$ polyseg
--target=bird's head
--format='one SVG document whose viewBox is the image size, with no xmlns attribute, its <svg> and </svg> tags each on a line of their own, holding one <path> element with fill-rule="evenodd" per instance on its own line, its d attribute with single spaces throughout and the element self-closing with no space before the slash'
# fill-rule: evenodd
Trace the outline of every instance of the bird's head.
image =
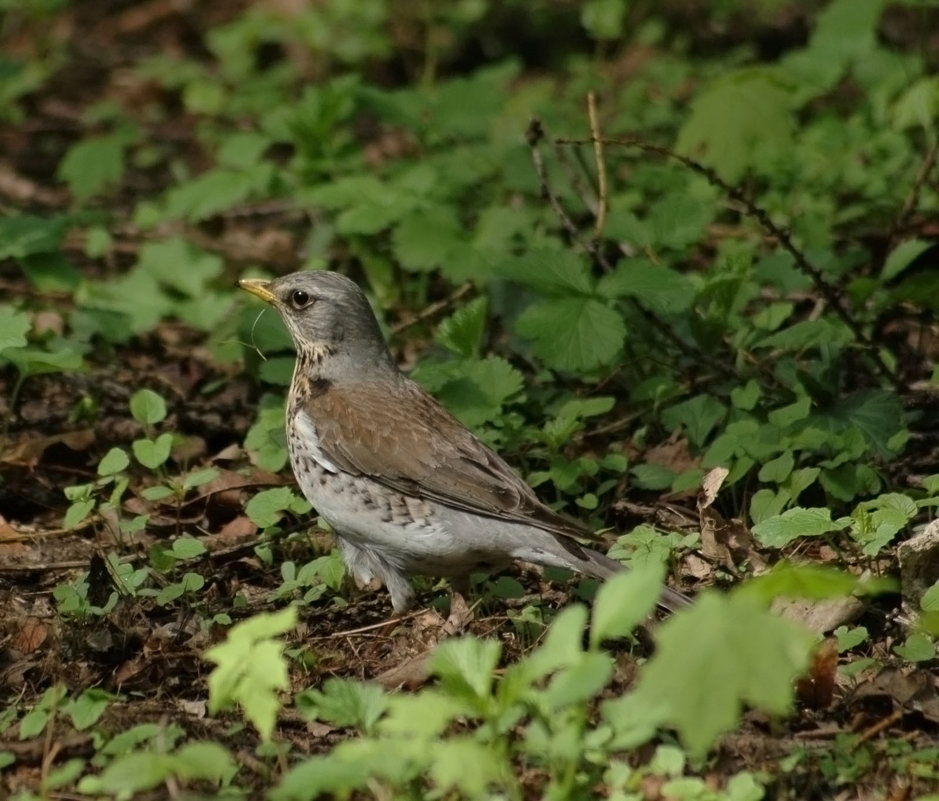
<svg viewBox="0 0 939 801">
<path fill-rule="evenodd" d="M 363 292 L 353 281 L 338 273 L 327 271 L 306 271 L 289 274 L 270 281 L 255 279 L 241 279 L 238 286 L 274 306 L 280 313 L 292 337 L 300 359 L 322 366 L 324 372 L 342 371 L 344 376 L 354 376 L 362 371 L 386 368 L 397 369 L 390 355 L 374 314 Z"/>
</svg>

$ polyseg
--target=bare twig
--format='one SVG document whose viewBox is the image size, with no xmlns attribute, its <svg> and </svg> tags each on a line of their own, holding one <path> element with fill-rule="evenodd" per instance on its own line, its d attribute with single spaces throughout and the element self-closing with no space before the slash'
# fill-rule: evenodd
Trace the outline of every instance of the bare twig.
<svg viewBox="0 0 939 801">
<path fill-rule="evenodd" d="M 901 393 L 905 388 L 901 381 L 889 368 L 879 354 L 876 347 L 857 322 L 842 305 L 840 293 L 825 278 L 818 267 L 811 263 L 803 252 L 795 246 L 788 230 L 776 224 L 764 208 L 758 206 L 746 196 L 741 187 L 728 184 L 712 169 L 689 157 L 677 153 L 669 148 L 633 138 L 615 138 L 604 140 L 607 145 L 616 145 L 624 147 L 633 147 L 676 160 L 692 171 L 703 176 L 708 182 L 722 190 L 730 199 L 742 206 L 744 213 L 753 218 L 780 243 L 783 249 L 792 256 L 798 268 L 811 278 L 816 287 L 836 314 L 852 333 L 857 341 L 868 351 L 877 371 Z M 562 143 L 577 145 L 589 144 L 589 140 L 573 138 L 558 139 Z"/>
<path fill-rule="evenodd" d="M 465 296 L 472 290 L 473 286 L 472 282 L 466 282 L 448 295 L 447 297 L 440 300 L 429 305 L 416 315 L 402 322 L 397 324 L 391 328 L 391 334 L 395 335 L 418 323 L 433 317 L 456 303 Z"/>
<path fill-rule="evenodd" d="M 600 135 L 595 92 L 590 91 L 587 96 L 588 104 L 588 112 L 596 162 L 597 176 L 598 198 L 594 236 L 595 241 L 601 239 L 606 217 L 607 205 L 607 180 L 603 148 L 603 140 Z"/>
<path fill-rule="evenodd" d="M 925 155 L 922 163 L 909 193 L 892 227 L 888 238 L 892 241 L 897 234 L 903 227 L 919 201 L 920 193 L 928 178 L 930 173 L 935 165 L 939 148 L 939 142 L 932 145 Z"/>
<path fill-rule="evenodd" d="M 539 179 L 541 194 L 549 203 L 573 241 L 581 247 L 604 270 L 608 272 L 614 268 L 597 242 L 584 240 L 579 229 L 567 214 L 556 195 L 551 189 L 544 162 L 539 145 L 547 137 L 540 120 L 532 119 L 526 134 L 534 166 Z M 734 374 L 731 368 L 714 359 L 708 354 L 685 343 L 658 315 L 644 307 L 632 298 L 628 298 L 630 302 L 643 319 L 658 331 L 682 353 L 697 362 L 706 364 L 724 376 Z M 559 143 L 568 140 L 554 140 Z"/>
</svg>

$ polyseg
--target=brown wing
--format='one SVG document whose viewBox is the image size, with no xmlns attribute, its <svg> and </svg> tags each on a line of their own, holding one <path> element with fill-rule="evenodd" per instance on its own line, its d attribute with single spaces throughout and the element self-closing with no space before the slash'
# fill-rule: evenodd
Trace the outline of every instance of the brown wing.
<svg viewBox="0 0 939 801">
<path fill-rule="evenodd" d="M 516 475 L 504 461 L 463 426 L 442 405 L 411 380 L 400 375 L 393 388 L 362 384 L 343 388 L 331 386 L 327 391 L 306 399 L 305 404 L 313 420 L 323 454 L 339 468 L 355 474 L 365 474 L 386 486 L 405 493 L 432 499 L 469 512 L 529 524 L 557 534 L 584 539 L 597 539 L 595 535 L 561 516 L 540 502 L 530 487 Z"/>
</svg>

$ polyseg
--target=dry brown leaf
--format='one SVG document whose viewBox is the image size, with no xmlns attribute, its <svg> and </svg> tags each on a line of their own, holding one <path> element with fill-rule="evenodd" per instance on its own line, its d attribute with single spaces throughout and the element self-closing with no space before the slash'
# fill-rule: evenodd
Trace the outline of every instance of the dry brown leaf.
<svg viewBox="0 0 939 801">
<path fill-rule="evenodd" d="M 802 704 L 811 709 L 819 710 L 829 707 L 832 703 L 837 674 L 838 658 L 837 640 L 830 636 L 817 645 L 814 651 L 808 673 L 797 680 L 797 695 Z"/>
<path fill-rule="evenodd" d="M 11 641 L 11 647 L 23 655 L 29 654 L 37 650 L 47 639 L 49 632 L 48 626 L 40 620 L 34 617 L 27 617 L 19 631 L 13 637 Z"/>
<path fill-rule="evenodd" d="M 45 450 L 53 445 L 61 443 L 76 451 L 87 449 L 95 441 L 95 434 L 93 429 L 83 429 L 45 437 L 26 437 L 7 447 L 0 453 L 0 462 L 7 464 L 25 467 L 32 469 L 40 462 Z"/>
</svg>

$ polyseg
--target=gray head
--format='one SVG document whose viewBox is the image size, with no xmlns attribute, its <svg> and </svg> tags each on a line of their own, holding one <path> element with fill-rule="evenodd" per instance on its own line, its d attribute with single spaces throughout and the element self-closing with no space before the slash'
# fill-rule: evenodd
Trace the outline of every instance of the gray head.
<svg viewBox="0 0 939 801">
<path fill-rule="evenodd" d="M 389 369 L 397 371 L 372 310 L 364 294 L 354 282 L 339 273 L 327 271 L 304 271 L 286 275 L 271 281 L 244 279 L 237 282 L 240 287 L 268 302 L 279 311 L 292 337 L 300 359 L 319 366 L 321 372 L 349 377 L 369 371 Z"/>
</svg>

